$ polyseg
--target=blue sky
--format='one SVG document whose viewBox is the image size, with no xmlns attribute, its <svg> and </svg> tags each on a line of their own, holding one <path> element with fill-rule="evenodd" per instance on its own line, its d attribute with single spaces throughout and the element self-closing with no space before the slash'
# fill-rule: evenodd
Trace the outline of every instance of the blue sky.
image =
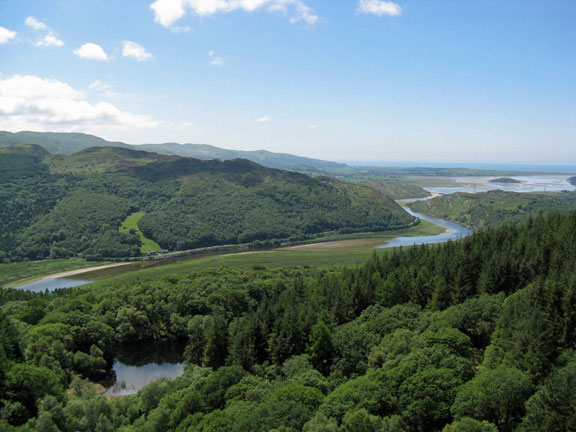
<svg viewBox="0 0 576 432">
<path fill-rule="evenodd" d="M 332 160 L 363 161 L 457 161 L 576 164 L 576 3 L 572 0 L 394 0 L 137 0 L 0 0 L 0 130 L 81 131 L 132 143 L 173 142 L 207 143 L 227 148 L 280 151 Z"/>
</svg>

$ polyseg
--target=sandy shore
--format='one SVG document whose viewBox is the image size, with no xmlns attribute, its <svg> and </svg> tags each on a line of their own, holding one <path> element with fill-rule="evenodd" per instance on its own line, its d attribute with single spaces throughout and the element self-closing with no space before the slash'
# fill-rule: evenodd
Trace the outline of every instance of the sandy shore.
<svg viewBox="0 0 576 432">
<path fill-rule="evenodd" d="M 127 265 L 134 264 L 133 262 L 125 262 L 123 263 L 111 264 L 107 265 L 88 267 L 59 273 L 43 277 L 42 279 L 57 279 L 64 278 L 94 271 L 104 269 L 121 266 Z"/>
</svg>

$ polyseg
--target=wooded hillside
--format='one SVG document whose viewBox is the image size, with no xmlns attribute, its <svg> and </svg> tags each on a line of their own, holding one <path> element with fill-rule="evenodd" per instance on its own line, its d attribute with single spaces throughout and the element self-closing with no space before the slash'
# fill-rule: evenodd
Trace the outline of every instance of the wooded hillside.
<svg viewBox="0 0 576 432">
<path fill-rule="evenodd" d="M 246 160 L 206 161 L 121 148 L 98 147 L 84 150 L 71 156 L 51 155 L 36 146 L 5 148 L 0 155 L 0 163 L 4 168 L 0 177 L 0 260 L 38 259 L 77 256 L 93 259 L 131 257 L 140 255 L 141 239 L 134 231 L 118 231 L 122 223 L 133 213 L 143 212 L 137 226 L 146 237 L 157 242 L 163 249 L 180 250 L 217 245 L 260 242 L 256 245 L 274 245 L 287 240 L 303 240 L 324 232 L 341 232 L 381 231 L 409 225 L 414 220 L 391 199 L 366 186 L 345 183 L 325 177 L 312 178 L 303 174 L 267 168 Z"/>
</svg>

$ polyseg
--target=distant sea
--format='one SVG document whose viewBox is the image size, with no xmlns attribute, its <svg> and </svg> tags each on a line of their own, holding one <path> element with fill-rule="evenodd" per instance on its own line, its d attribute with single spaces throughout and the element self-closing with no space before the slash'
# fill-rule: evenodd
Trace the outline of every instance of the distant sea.
<svg viewBox="0 0 576 432">
<path fill-rule="evenodd" d="M 399 167 L 412 168 L 416 167 L 429 168 L 463 168 L 487 170 L 520 171 L 570 173 L 576 173 L 576 165 L 550 165 L 528 164 L 482 163 L 460 162 L 397 162 L 375 161 L 344 161 L 347 165 L 354 166 L 394 167 Z"/>
</svg>

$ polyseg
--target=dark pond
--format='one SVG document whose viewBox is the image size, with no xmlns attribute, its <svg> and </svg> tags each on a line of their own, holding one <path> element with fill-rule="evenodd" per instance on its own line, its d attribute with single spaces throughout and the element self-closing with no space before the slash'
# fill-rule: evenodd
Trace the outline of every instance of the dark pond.
<svg viewBox="0 0 576 432">
<path fill-rule="evenodd" d="M 118 347 L 112 368 L 113 378 L 101 383 L 107 390 L 103 395 L 110 396 L 124 396 L 136 393 L 146 385 L 161 378 L 174 379 L 184 373 L 183 355 L 185 343 L 145 342 L 136 344 L 126 344 Z"/>
</svg>

